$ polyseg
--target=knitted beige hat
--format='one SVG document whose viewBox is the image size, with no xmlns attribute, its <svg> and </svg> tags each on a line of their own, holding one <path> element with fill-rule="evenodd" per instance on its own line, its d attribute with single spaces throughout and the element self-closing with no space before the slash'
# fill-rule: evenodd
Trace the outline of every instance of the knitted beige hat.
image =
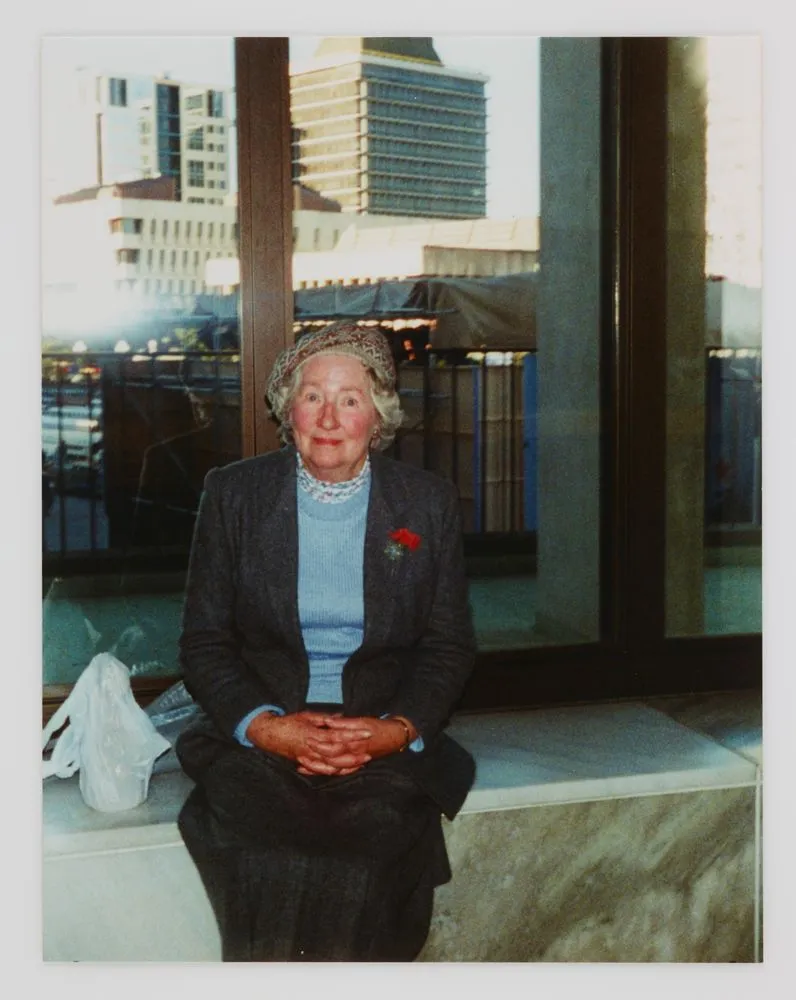
<svg viewBox="0 0 796 1000">
<path fill-rule="evenodd" d="M 310 357 L 320 354 L 343 354 L 355 357 L 371 370 L 379 383 L 387 390 L 394 390 L 396 382 L 396 371 L 389 343 L 385 335 L 375 328 L 358 326 L 347 322 L 337 322 L 303 336 L 293 345 L 281 352 L 276 361 L 266 386 L 266 394 L 269 404 L 273 406 L 275 394 L 281 386 L 287 384 L 296 369 Z"/>
</svg>

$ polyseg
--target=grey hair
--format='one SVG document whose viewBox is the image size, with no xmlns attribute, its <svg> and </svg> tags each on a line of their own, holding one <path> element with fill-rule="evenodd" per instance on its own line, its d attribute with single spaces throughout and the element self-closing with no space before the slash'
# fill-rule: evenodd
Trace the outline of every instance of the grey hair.
<svg viewBox="0 0 796 1000">
<path fill-rule="evenodd" d="M 378 382 L 369 368 L 365 367 L 367 373 L 370 396 L 379 418 L 378 435 L 372 446 L 377 450 L 384 450 L 391 445 L 404 418 L 398 391 L 384 389 Z M 295 370 L 287 383 L 279 387 L 274 393 L 270 403 L 272 413 L 279 425 L 280 435 L 283 442 L 291 445 L 294 441 L 289 415 L 292 405 L 301 383 L 302 364 Z"/>
</svg>

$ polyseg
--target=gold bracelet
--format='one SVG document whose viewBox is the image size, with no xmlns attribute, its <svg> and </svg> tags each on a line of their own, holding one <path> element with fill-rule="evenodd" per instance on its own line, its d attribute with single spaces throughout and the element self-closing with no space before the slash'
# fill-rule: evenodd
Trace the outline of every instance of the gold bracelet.
<svg viewBox="0 0 796 1000">
<path fill-rule="evenodd" d="M 406 722 L 401 718 L 394 716 L 389 716 L 390 720 L 400 723 L 404 729 L 406 738 L 404 743 L 398 752 L 402 752 L 409 746 L 412 741 L 411 732 Z"/>
</svg>

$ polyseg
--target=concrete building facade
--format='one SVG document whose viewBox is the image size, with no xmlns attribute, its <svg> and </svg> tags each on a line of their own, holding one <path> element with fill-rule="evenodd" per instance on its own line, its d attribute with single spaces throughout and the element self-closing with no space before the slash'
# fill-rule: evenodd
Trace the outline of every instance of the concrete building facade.
<svg viewBox="0 0 796 1000">
<path fill-rule="evenodd" d="M 535 271 L 539 260 L 539 219 L 529 217 L 501 220 L 487 218 L 452 222 L 447 221 L 394 219 L 362 216 L 343 232 L 333 249 L 304 252 L 299 244 L 293 259 L 293 288 L 306 288 L 332 284 L 359 284 L 418 277 L 486 277 Z M 366 221 L 380 224 L 367 226 Z"/>
<path fill-rule="evenodd" d="M 60 338 L 101 332 L 156 305 L 189 307 L 192 296 L 221 291 L 213 282 L 224 280 L 218 266 L 238 257 L 237 208 L 235 204 L 197 204 L 175 199 L 175 178 L 159 178 L 83 190 L 44 207 L 42 223 L 42 335 Z M 172 198 L 163 197 L 165 186 L 171 187 Z"/>
<path fill-rule="evenodd" d="M 239 284 L 237 198 L 232 195 L 223 205 L 178 200 L 176 178 L 163 176 L 83 189 L 56 199 L 43 213 L 42 270 L 45 302 L 60 302 L 54 312 L 60 317 L 67 298 L 90 301 L 92 314 L 101 309 L 100 304 L 158 296 L 187 298 L 196 295 L 230 291 Z M 323 208 L 297 208 L 293 213 L 293 282 L 295 289 L 334 283 L 361 283 L 408 276 L 490 276 L 535 270 L 538 263 L 539 241 L 538 219 L 440 221 L 413 217 L 358 215 Z M 314 204 L 296 186 L 296 204 Z"/>
<path fill-rule="evenodd" d="M 486 215 L 486 75 L 444 67 L 429 38 L 370 38 L 341 37 L 324 39 L 310 65 L 291 67 L 292 162 L 294 179 L 339 202 L 344 212 L 448 218 L 472 218 Z"/>
<path fill-rule="evenodd" d="M 161 176 L 175 178 L 177 199 L 196 204 L 222 205 L 232 190 L 231 159 L 236 141 L 234 122 L 234 90 L 177 82 L 165 74 L 158 76 L 101 74 L 87 69 L 76 71 L 73 79 L 64 82 L 68 93 L 63 97 L 64 163 L 58 163 L 59 177 L 49 181 L 45 195 L 55 196 L 78 189 Z"/>
</svg>

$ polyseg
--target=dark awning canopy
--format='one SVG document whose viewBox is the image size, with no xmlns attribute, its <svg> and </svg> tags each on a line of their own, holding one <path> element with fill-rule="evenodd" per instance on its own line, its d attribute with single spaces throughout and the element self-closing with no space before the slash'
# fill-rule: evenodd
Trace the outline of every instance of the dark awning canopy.
<svg viewBox="0 0 796 1000">
<path fill-rule="evenodd" d="M 405 318 L 434 319 L 436 324 L 431 336 L 432 347 L 474 350 L 532 350 L 536 346 L 535 301 L 536 274 L 528 272 L 487 278 L 436 278 L 382 282 L 370 285 L 338 285 L 299 290 L 295 294 L 295 320 L 300 323 L 341 319 L 395 320 Z"/>
<path fill-rule="evenodd" d="M 432 314 L 422 288 L 425 283 L 413 280 L 387 281 L 365 285 L 333 285 L 296 291 L 294 298 L 294 313 L 296 321 L 347 319 L 388 319 L 404 317 L 430 318 Z"/>
</svg>

